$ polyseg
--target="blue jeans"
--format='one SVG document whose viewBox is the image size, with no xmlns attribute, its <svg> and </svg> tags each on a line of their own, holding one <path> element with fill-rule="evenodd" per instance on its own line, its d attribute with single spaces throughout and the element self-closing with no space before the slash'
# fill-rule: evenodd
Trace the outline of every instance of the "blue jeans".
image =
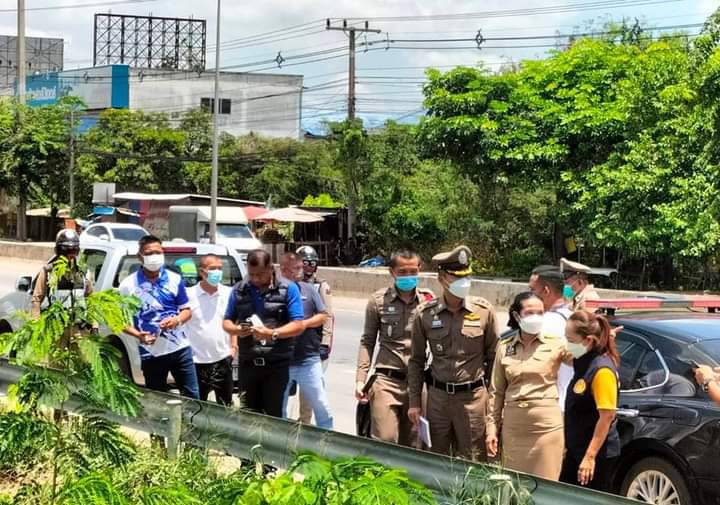
<svg viewBox="0 0 720 505">
<path fill-rule="evenodd" d="M 329 408 L 329 404 L 324 384 L 323 373 L 321 361 L 319 356 L 305 360 L 299 365 L 290 366 L 289 371 L 289 380 L 285 395 L 283 409 L 283 417 L 287 418 L 287 404 L 289 393 L 294 382 L 297 383 L 299 389 L 310 405 L 314 413 L 317 426 L 321 428 L 329 430 L 333 429 L 333 418 Z"/>
<path fill-rule="evenodd" d="M 145 386 L 149 389 L 166 392 L 169 388 L 168 387 L 167 379 L 168 373 L 172 374 L 174 380 L 182 395 L 194 399 L 199 399 L 199 388 L 195 365 L 193 361 L 193 357 L 191 347 L 189 346 L 172 353 L 142 360 L 141 366 L 145 380 Z"/>
</svg>

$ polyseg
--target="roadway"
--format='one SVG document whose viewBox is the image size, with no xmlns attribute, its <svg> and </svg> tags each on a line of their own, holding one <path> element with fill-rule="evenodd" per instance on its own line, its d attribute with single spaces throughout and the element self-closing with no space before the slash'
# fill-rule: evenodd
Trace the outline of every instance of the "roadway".
<svg viewBox="0 0 720 505">
<path fill-rule="evenodd" d="M 353 395 L 358 344 L 362 330 L 366 299 L 336 297 L 333 301 L 335 313 L 335 326 L 336 334 L 326 378 L 326 382 L 330 403 L 335 420 L 335 430 L 355 434 L 355 411 L 356 403 Z M 3 258 L 0 262 L 0 297 L 13 290 L 18 277 L 22 275 L 32 275 L 40 269 L 44 262 Z M 503 328 L 507 320 L 507 312 L 499 312 L 498 317 L 499 326 Z M 292 399 L 288 409 L 291 416 L 297 416 L 297 408 Z"/>
</svg>

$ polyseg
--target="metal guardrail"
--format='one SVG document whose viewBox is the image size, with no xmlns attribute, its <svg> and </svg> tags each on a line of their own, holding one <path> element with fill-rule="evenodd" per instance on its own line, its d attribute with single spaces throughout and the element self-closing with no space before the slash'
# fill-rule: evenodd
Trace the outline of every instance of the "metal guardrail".
<svg viewBox="0 0 720 505">
<path fill-rule="evenodd" d="M 171 456 L 176 451 L 181 429 L 183 439 L 193 444 L 219 450 L 243 459 L 252 459 L 279 468 L 287 468 L 298 452 L 310 451 L 330 459 L 361 456 L 369 457 L 387 466 L 406 469 L 411 478 L 425 485 L 438 497 L 444 496 L 463 481 L 470 470 L 482 466 L 463 460 L 321 429 L 251 412 L 230 409 L 211 403 L 181 398 L 175 395 L 145 390 L 141 402 L 143 410 L 138 417 L 128 418 L 105 412 L 100 415 L 124 426 L 144 432 L 168 437 Z M 536 505 L 600 505 L 637 503 L 627 499 L 546 480 L 529 475 L 510 473 L 514 480 L 529 490 Z M 0 359 L 0 387 L 16 383 L 22 374 L 23 370 Z M 77 412 L 82 403 L 72 398 L 64 405 L 69 412 Z"/>
</svg>

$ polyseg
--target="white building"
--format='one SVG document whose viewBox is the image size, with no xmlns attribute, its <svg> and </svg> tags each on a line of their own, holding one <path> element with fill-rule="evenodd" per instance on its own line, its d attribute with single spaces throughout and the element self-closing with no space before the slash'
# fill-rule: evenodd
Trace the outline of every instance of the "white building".
<svg viewBox="0 0 720 505">
<path fill-rule="evenodd" d="M 179 118 L 183 112 L 204 107 L 212 112 L 214 89 L 214 74 L 210 72 L 196 73 L 187 71 L 131 68 L 126 65 L 105 66 L 28 76 L 27 87 L 29 103 L 34 106 L 49 105 L 62 96 L 77 96 L 83 100 L 90 116 L 108 108 L 124 108 L 149 112 L 166 112 L 173 118 Z M 236 135 L 254 132 L 264 136 L 301 138 L 301 120 L 303 76 L 250 73 L 220 72 L 220 110 L 219 123 L 221 131 Z"/>
</svg>

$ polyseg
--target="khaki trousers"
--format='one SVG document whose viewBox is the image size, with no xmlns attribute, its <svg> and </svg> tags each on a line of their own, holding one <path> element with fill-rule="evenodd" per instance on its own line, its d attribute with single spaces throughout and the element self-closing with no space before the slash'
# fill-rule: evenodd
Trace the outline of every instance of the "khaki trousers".
<svg viewBox="0 0 720 505">
<path fill-rule="evenodd" d="M 413 447 L 417 438 L 417 433 L 408 417 L 409 399 L 407 382 L 378 374 L 368 395 L 371 408 L 371 437 L 377 440 Z"/>
<path fill-rule="evenodd" d="M 449 394 L 445 391 L 428 385 L 427 415 L 433 452 L 469 459 L 476 462 L 486 462 L 487 458 L 485 442 L 485 418 L 487 406 L 487 391 L 482 387 L 472 391 Z"/>
</svg>

